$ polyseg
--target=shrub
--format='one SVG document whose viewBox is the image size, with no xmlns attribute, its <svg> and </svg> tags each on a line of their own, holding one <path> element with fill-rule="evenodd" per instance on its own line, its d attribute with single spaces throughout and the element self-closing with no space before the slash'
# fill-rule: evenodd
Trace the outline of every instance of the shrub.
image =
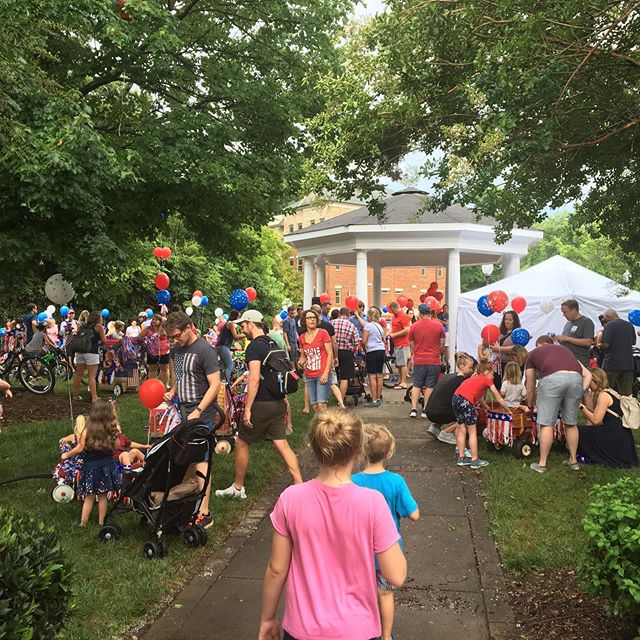
<svg viewBox="0 0 640 640">
<path fill-rule="evenodd" d="M 63 564 L 61 551 L 53 528 L 27 517 L 22 517 L 0 507 L 0 640 L 50 640 L 59 628 L 69 608 L 70 590 L 70 573 Z"/>
<path fill-rule="evenodd" d="M 593 487 L 591 496 L 595 499 L 588 508 L 583 524 L 588 537 L 588 543 L 583 556 L 578 566 L 578 572 L 582 579 L 585 590 L 606 596 L 609 600 L 608 611 L 612 615 L 640 614 L 640 478 L 624 477 L 608 485 Z"/>
</svg>

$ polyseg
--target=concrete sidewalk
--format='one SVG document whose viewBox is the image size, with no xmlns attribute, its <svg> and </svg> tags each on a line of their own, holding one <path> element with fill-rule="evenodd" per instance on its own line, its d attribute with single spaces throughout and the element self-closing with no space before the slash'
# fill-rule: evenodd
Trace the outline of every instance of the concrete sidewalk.
<svg viewBox="0 0 640 640">
<path fill-rule="evenodd" d="M 385 390 L 385 401 L 379 409 L 359 408 L 363 419 L 387 424 L 397 438 L 397 449 L 388 469 L 402 474 L 420 507 L 421 519 L 416 523 L 403 521 L 403 534 L 409 567 L 409 577 L 405 586 L 396 593 L 396 617 L 394 632 L 400 640 L 460 640 L 511 640 L 517 637 L 500 564 L 480 490 L 478 476 L 483 472 L 455 466 L 453 447 L 438 442 L 427 434 L 425 420 L 408 418 L 409 406 L 402 400 L 403 392 Z M 263 577 L 270 550 L 272 530 L 268 516 L 279 494 L 289 483 L 289 473 L 283 472 L 268 491 L 262 496 L 203 571 L 188 584 L 161 616 L 143 635 L 144 640 L 241 640 L 257 638 Z M 314 477 L 314 464 L 306 450 L 300 458 L 304 479 Z"/>
</svg>

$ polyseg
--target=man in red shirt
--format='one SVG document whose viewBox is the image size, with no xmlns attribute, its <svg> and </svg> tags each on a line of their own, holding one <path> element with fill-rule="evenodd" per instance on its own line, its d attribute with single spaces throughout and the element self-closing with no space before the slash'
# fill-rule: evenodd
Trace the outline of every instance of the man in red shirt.
<svg viewBox="0 0 640 640">
<path fill-rule="evenodd" d="M 425 408 L 432 391 L 438 381 L 441 370 L 441 354 L 444 348 L 445 334 L 444 327 L 440 321 L 431 319 L 429 306 L 423 303 L 417 307 L 421 318 L 410 327 L 407 338 L 414 348 L 413 387 L 411 393 L 411 406 L 410 417 L 417 417 L 417 409 L 421 391 L 424 396 L 424 402 L 421 417 L 426 418 Z"/>
<path fill-rule="evenodd" d="M 399 382 L 394 388 L 397 389 L 406 389 L 407 366 L 410 355 L 409 334 L 411 323 L 409 316 L 403 311 L 398 303 L 394 301 L 389 305 L 389 309 L 393 315 L 391 322 L 391 332 L 388 337 L 394 340 L 394 353 L 396 365 L 398 370 Z"/>
</svg>

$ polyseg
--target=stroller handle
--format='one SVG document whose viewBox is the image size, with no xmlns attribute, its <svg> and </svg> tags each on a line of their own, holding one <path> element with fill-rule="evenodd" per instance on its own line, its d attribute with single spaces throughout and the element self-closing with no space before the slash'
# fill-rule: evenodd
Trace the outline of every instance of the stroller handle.
<svg viewBox="0 0 640 640">
<path fill-rule="evenodd" d="M 218 404 L 215 400 L 208 406 L 215 410 L 217 414 L 217 420 L 215 425 L 212 431 L 215 431 L 221 427 L 224 423 L 226 419 L 226 416 L 222 408 Z M 185 420 L 187 419 L 186 411 L 184 406 L 180 406 L 179 411 L 182 419 Z"/>
</svg>

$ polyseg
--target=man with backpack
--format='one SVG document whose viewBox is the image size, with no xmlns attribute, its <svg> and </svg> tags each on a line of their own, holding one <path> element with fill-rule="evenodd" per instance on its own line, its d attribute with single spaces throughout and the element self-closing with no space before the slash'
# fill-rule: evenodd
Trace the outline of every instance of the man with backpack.
<svg viewBox="0 0 640 640">
<path fill-rule="evenodd" d="M 236 322 L 246 337 L 251 341 L 245 352 L 245 360 L 248 369 L 247 378 L 247 392 L 243 420 L 236 441 L 234 483 L 227 488 L 215 492 L 216 496 L 246 499 L 244 480 L 248 468 L 250 455 L 249 450 L 251 445 L 263 439 L 270 441 L 285 463 L 295 483 L 302 482 L 297 456 L 289 446 L 286 437 L 286 393 L 295 387 L 295 371 L 285 353 L 264 332 L 262 322 L 263 316 L 258 310 L 246 310 Z"/>
</svg>

